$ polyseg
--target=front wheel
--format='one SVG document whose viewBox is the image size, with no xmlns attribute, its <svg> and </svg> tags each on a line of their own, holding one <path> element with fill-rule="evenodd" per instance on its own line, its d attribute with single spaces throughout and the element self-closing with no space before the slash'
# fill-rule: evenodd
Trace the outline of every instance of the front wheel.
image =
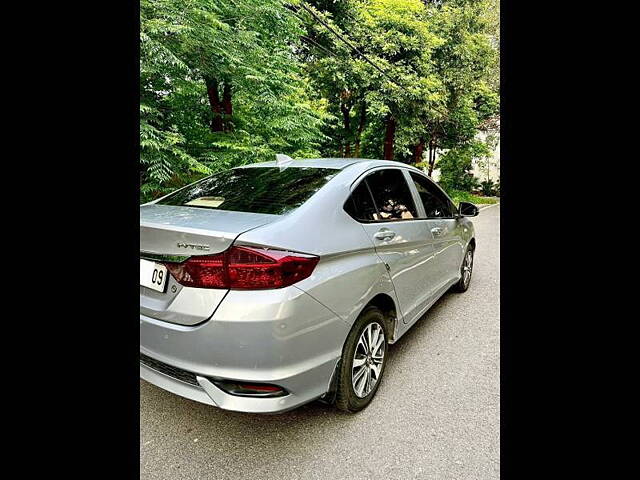
<svg viewBox="0 0 640 480">
<path fill-rule="evenodd" d="M 467 248 L 461 267 L 461 277 L 459 281 L 454 285 L 454 290 L 461 293 L 467 291 L 470 283 L 473 267 L 474 254 L 474 250 L 470 244 Z"/>
<path fill-rule="evenodd" d="M 343 351 L 337 391 L 336 406 L 341 410 L 353 413 L 364 409 L 372 400 L 379 386 L 386 362 L 387 339 L 386 322 L 382 313 L 377 307 L 369 307 L 359 316 L 347 338 Z"/>
</svg>

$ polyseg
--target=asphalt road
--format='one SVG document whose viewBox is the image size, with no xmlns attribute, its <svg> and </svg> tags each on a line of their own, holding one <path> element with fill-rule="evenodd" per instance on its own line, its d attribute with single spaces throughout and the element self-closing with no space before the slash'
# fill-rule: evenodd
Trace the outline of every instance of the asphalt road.
<svg viewBox="0 0 640 480">
<path fill-rule="evenodd" d="M 265 416 L 224 411 L 175 396 L 140 380 L 140 478 L 145 479 L 395 479 L 499 479 L 499 355 L 500 205 L 483 209 L 474 221 L 477 234 L 477 249 L 471 286 L 465 294 L 448 293 L 395 344 L 390 347 L 387 369 L 375 399 L 367 409 L 355 415 L 344 414 L 318 401 L 282 415 Z"/>
</svg>

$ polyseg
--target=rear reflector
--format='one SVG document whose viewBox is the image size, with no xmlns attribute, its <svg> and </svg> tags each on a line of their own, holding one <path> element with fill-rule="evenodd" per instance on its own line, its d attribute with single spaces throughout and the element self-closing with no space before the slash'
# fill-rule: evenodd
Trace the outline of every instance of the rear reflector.
<svg viewBox="0 0 640 480">
<path fill-rule="evenodd" d="M 286 390 L 278 386 L 269 384 L 252 384 L 240 383 L 229 381 L 214 381 L 213 383 L 218 387 L 227 393 L 238 396 L 244 396 L 259 397 L 263 398 L 284 396 L 288 394 Z"/>
<path fill-rule="evenodd" d="M 305 255 L 284 251 L 234 246 L 224 252 L 214 255 L 192 257 L 181 263 L 165 263 L 167 268 L 179 283 L 185 286 L 203 288 L 240 289 L 246 290 L 255 289 L 272 289 L 285 287 L 298 282 L 310 276 L 319 260 L 317 256 Z"/>
</svg>

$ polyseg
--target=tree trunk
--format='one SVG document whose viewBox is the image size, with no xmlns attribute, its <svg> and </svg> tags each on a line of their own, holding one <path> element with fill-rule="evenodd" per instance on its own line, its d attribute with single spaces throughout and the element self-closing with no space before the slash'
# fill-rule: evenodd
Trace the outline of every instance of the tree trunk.
<svg viewBox="0 0 640 480">
<path fill-rule="evenodd" d="M 225 82 L 223 92 L 222 106 L 224 111 L 223 126 L 225 132 L 228 132 L 232 130 L 232 115 L 233 111 L 232 104 L 232 94 L 231 85 L 229 82 Z"/>
<path fill-rule="evenodd" d="M 435 163 L 436 145 L 435 141 L 435 137 L 432 137 L 432 138 L 429 143 L 429 161 L 428 176 L 431 177 L 432 175 Z"/>
<path fill-rule="evenodd" d="M 345 131 L 344 150 L 344 157 L 351 157 L 351 147 L 349 139 L 350 133 L 350 108 L 343 103 L 341 103 L 340 108 L 343 115 L 343 122 Z"/>
<path fill-rule="evenodd" d="M 220 132 L 224 130 L 223 120 L 222 116 L 223 112 L 223 108 L 219 94 L 219 84 L 217 80 L 213 78 L 207 78 L 206 80 L 207 92 L 211 110 L 213 114 L 213 117 L 210 126 L 212 132 Z"/>
<path fill-rule="evenodd" d="M 421 137 L 418 144 L 415 146 L 414 153 L 413 162 L 414 164 L 418 163 L 422 161 L 422 157 L 424 152 L 425 142 L 424 138 Z"/>
<path fill-rule="evenodd" d="M 360 159 L 361 136 L 365 126 L 366 122 L 366 106 L 364 102 L 362 102 L 360 113 L 360 119 L 356 137 L 355 146 L 355 157 Z"/>
<path fill-rule="evenodd" d="M 396 125 L 396 121 L 392 116 L 387 120 L 385 133 L 383 159 L 388 160 L 393 160 L 394 152 L 394 141 Z"/>
</svg>

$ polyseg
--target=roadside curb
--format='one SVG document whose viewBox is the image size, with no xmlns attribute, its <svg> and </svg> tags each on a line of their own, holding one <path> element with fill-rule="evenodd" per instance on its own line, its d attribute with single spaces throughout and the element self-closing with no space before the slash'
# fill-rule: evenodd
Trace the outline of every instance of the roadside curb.
<svg viewBox="0 0 640 480">
<path fill-rule="evenodd" d="M 497 203 L 493 204 L 485 204 L 481 205 L 478 207 L 479 211 L 492 207 L 501 205 L 500 204 L 500 202 Z"/>
</svg>

